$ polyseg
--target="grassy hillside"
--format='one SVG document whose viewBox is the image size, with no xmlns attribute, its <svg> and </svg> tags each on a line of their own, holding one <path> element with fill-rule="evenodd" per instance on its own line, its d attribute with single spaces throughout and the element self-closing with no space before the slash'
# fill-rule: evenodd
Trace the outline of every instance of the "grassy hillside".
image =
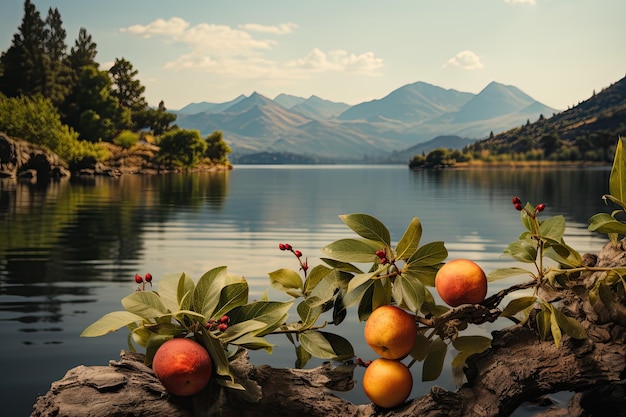
<svg viewBox="0 0 626 417">
<path fill-rule="evenodd" d="M 626 136 L 626 77 L 606 88 L 574 107 L 550 117 L 541 117 L 532 123 L 529 121 L 524 125 L 476 142 L 466 148 L 466 152 L 481 158 L 508 155 L 513 159 L 524 160 L 589 161 L 610 162 L 613 157 L 613 150 L 619 136 Z"/>
</svg>

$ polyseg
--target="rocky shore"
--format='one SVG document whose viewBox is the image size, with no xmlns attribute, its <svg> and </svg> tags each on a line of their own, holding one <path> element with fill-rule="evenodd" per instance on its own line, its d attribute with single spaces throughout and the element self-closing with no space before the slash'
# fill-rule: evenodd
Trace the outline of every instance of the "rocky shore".
<svg viewBox="0 0 626 417">
<path fill-rule="evenodd" d="M 183 171 L 179 169 L 172 169 L 158 164 L 156 158 L 159 148 L 155 145 L 147 143 L 140 143 L 127 150 L 109 143 L 102 144 L 110 155 L 106 162 L 100 162 L 92 158 L 85 158 L 79 162 L 70 164 L 51 151 L 23 140 L 12 138 L 0 131 L 0 178 L 5 178 L 33 182 L 45 182 L 55 179 L 69 178 L 73 176 L 90 176 L 99 175 L 116 177 L 127 174 L 156 174 Z M 232 165 L 208 165 L 204 164 L 190 170 L 197 172 L 227 170 L 232 169 Z"/>
</svg>

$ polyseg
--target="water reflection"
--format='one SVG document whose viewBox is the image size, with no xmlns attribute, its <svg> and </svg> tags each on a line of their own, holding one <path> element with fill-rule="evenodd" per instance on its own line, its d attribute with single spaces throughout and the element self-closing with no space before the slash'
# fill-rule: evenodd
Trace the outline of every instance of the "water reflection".
<svg viewBox="0 0 626 417">
<path fill-rule="evenodd" d="M 281 267 L 297 267 L 277 249 L 278 242 L 290 242 L 305 253 L 312 265 L 319 263 L 320 247 L 351 233 L 336 216 L 343 213 L 365 212 L 382 219 L 397 242 L 413 216 L 419 216 L 424 228 L 423 243 L 443 240 L 451 257 L 475 258 L 487 270 L 507 265 L 508 260 L 502 257 L 502 249 L 521 232 L 518 213 L 511 207 L 511 196 L 547 204 L 546 215 L 565 214 L 569 226 L 567 242 L 578 250 L 598 249 L 603 238 L 585 233 L 587 219 L 597 211 L 607 211 L 600 198 L 607 188 L 609 172 L 585 170 L 411 171 L 403 167 L 238 167 L 232 172 L 123 177 L 116 179 L 99 177 L 51 183 L 46 187 L 0 180 L 0 339 L 0 366 L 6 373 L 29 374 L 20 382 L 0 380 L 0 390 L 17 399 L 8 415 L 27 415 L 37 393 L 45 392 L 53 380 L 61 378 L 68 368 L 82 364 L 104 364 L 125 346 L 125 334 L 119 332 L 97 340 L 78 338 L 83 328 L 107 312 L 121 309 L 120 299 L 134 290 L 133 274 L 151 272 L 157 279 L 164 274 L 186 272 L 195 279 L 211 268 L 228 264 L 229 271 L 249 279 L 251 299 L 260 297 L 269 287 L 267 273 Z M 271 340 L 280 344 L 272 357 L 263 352 L 253 355 L 256 362 L 292 367 L 296 356 L 281 336 Z M 358 344 L 362 337 L 361 324 L 350 314 L 341 333 Z M 367 401 L 358 389 L 348 398 L 356 402 Z M 414 395 L 427 391 L 430 387 L 416 383 Z M 355 346 L 358 354 L 369 355 L 367 347 Z M 445 376 L 436 384 L 446 386 L 452 379 Z M 285 295 L 270 293 L 272 300 Z"/>
</svg>

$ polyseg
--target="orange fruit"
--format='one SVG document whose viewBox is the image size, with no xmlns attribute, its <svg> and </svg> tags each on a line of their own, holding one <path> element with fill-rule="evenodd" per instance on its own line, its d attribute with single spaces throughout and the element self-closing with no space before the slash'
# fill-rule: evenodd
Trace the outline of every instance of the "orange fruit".
<svg viewBox="0 0 626 417">
<path fill-rule="evenodd" d="M 415 317 L 398 307 L 390 305 L 385 305 L 375 309 L 370 315 L 366 322 L 364 329 L 364 338 L 368 345 L 380 356 L 387 359 L 398 359 L 407 355 L 413 349 L 417 335 L 417 328 Z"/>
<path fill-rule="evenodd" d="M 442 266 L 436 274 L 435 283 L 436 290 L 444 302 L 450 306 L 455 307 L 464 304 L 477 304 L 482 302 L 485 298 L 487 291 L 487 281 L 485 273 L 480 266 L 471 260 L 463 259 L 457 259 L 448 262 Z"/>
<path fill-rule="evenodd" d="M 378 358 L 367 367 L 363 377 L 363 388 L 366 395 L 372 402 L 380 407 L 387 408 L 395 407 L 405 402 L 411 392 L 413 384 L 413 379 L 410 370 L 400 361 L 382 358 Z"/>
<path fill-rule="evenodd" d="M 190 396 L 200 391 L 206 386 L 210 379 L 212 372 L 212 361 L 207 351 L 203 346 L 191 339 L 187 338 L 175 338 L 167 341 L 158 348 L 153 358 L 152 367 L 157 377 L 168 391 L 172 394 L 180 396 Z"/>
</svg>

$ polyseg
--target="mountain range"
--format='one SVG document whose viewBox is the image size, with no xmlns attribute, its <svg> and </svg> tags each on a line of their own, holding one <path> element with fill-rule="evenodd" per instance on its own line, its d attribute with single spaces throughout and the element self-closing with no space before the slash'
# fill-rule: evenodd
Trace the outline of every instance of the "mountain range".
<svg viewBox="0 0 626 417">
<path fill-rule="evenodd" d="M 176 112 L 178 127 L 199 130 L 204 137 L 217 130 L 222 131 L 226 141 L 232 148 L 231 161 L 251 163 L 267 161 L 268 155 L 291 155 L 311 163 L 354 162 L 390 162 L 405 163 L 419 150 L 426 152 L 442 145 L 441 140 L 460 147 L 543 116 L 553 115 L 559 111 L 535 100 L 515 87 L 492 82 L 477 94 L 448 89 L 422 82 L 417 82 L 400 87 L 382 98 L 353 105 L 326 100 L 316 96 L 305 98 L 284 94 L 271 99 L 256 92 L 248 96 L 241 95 L 233 100 L 222 103 L 191 103 Z M 261 159 L 255 160 L 257 153 Z"/>
</svg>

